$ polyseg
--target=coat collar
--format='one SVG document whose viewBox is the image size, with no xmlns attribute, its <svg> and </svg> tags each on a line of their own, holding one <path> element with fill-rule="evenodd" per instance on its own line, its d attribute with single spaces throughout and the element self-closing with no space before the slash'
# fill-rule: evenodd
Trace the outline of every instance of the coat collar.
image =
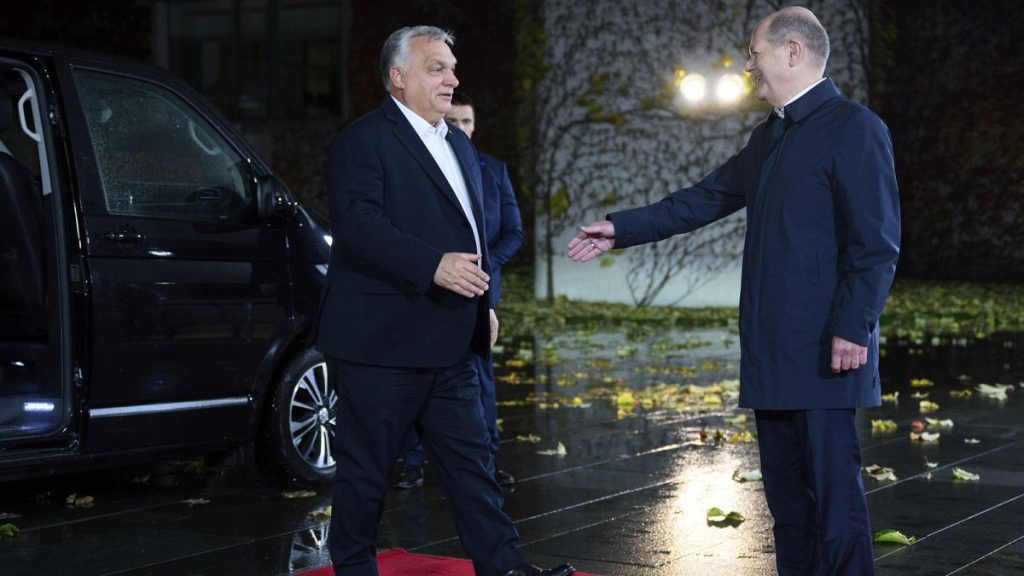
<svg viewBox="0 0 1024 576">
<path fill-rule="evenodd" d="M 820 82 L 810 90 L 795 101 L 785 106 L 785 112 L 786 116 L 790 121 L 798 123 L 811 114 L 827 101 L 841 95 L 833 82 L 829 77 L 824 80 Z"/>
</svg>

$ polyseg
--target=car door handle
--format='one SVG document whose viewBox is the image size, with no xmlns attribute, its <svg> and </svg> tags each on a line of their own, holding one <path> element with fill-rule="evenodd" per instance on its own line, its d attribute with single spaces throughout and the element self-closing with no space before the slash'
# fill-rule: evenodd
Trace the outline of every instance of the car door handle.
<svg viewBox="0 0 1024 576">
<path fill-rule="evenodd" d="M 128 224 L 125 224 L 121 226 L 117 232 L 109 231 L 104 234 L 105 238 L 110 241 L 122 243 L 137 243 L 145 239 L 145 236 L 137 231 L 134 227 Z"/>
</svg>

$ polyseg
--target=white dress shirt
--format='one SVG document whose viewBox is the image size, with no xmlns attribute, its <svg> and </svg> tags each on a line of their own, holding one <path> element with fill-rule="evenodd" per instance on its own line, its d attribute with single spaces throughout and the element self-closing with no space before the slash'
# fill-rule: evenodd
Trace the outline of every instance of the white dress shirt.
<svg viewBox="0 0 1024 576">
<path fill-rule="evenodd" d="M 473 213 L 466 183 L 454 152 L 447 140 L 448 126 L 443 119 L 439 121 L 437 126 L 430 125 L 427 121 L 409 109 L 392 96 L 394 100 L 428 150 L 447 180 L 454 192 L 472 229 L 478 255 L 482 254 L 479 234 Z"/>
</svg>

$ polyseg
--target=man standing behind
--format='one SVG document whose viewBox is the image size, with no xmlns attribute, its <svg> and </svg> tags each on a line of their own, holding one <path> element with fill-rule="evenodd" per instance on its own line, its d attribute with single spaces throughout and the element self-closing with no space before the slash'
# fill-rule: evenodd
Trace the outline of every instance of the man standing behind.
<svg viewBox="0 0 1024 576">
<path fill-rule="evenodd" d="M 887 128 L 872 111 L 841 96 L 832 82 L 822 76 L 829 53 L 828 35 L 814 14 L 805 8 L 789 7 L 765 17 L 755 27 L 745 68 L 756 82 L 755 96 L 776 108 L 765 123 L 755 128 L 745 148 L 695 186 L 683 189 L 654 204 L 609 215 L 608 219 L 585 226 L 569 245 L 569 257 L 585 262 L 607 251 L 654 241 L 693 230 L 746 207 L 747 221 L 740 303 L 741 367 L 740 406 L 754 408 L 766 499 L 774 520 L 777 569 L 781 575 L 873 575 L 872 542 L 855 423 L 855 409 L 879 405 L 878 322 L 894 274 L 899 248 L 899 204 L 892 147 Z"/>
<path fill-rule="evenodd" d="M 490 265 L 490 295 L 495 308 L 500 300 L 500 268 L 511 259 L 522 244 L 523 234 L 521 216 L 505 163 L 493 157 L 478 151 L 483 187 L 483 214 Z M 494 460 L 494 475 L 499 484 L 512 485 L 516 481 L 513 476 L 498 466 L 497 455 L 500 445 L 500 440 L 497 426 L 496 387 L 492 363 L 488 357 L 474 355 L 474 364 L 480 379 L 482 405 L 490 439 L 490 451 Z M 403 467 L 399 478 L 395 484 L 396 488 L 407 489 L 423 485 L 425 454 L 417 434 L 413 431 L 406 439 Z M 461 130 L 471 139 L 475 130 L 475 110 L 471 99 L 462 92 L 454 92 L 451 109 L 444 117 L 447 121 Z"/>
<path fill-rule="evenodd" d="M 515 576 L 572 574 L 571 565 L 543 571 L 524 562 L 515 528 L 501 508 L 502 494 L 489 469 L 491 461 L 472 354 L 487 356 L 497 336 L 497 319 L 487 297 L 489 263 L 483 237 L 479 163 L 469 139 L 443 122 L 457 84 L 451 34 L 435 27 L 402 28 L 389 36 L 382 49 L 381 74 L 389 95 L 379 108 L 351 122 L 334 141 L 329 152 L 327 176 L 333 243 L 320 315 L 316 346 L 327 358 L 330 377 L 339 397 L 336 430 L 336 472 L 329 546 L 335 573 L 340 576 L 376 576 L 376 538 L 389 476 L 406 433 L 417 424 L 450 504 L 460 539 L 478 574 Z"/>
</svg>

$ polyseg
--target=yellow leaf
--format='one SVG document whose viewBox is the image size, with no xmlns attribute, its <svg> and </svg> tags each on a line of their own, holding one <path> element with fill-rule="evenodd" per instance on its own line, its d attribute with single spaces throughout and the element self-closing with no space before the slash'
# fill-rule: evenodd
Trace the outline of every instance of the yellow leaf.
<svg viewBox="0 0 1024 576">
<path fill-rule="evenodd" d="M 286 499 L 305 498 L 312 497 L 316 496 L 316 492 L 311 490 L 298 490 L 294 491 L 290 491 L 282 492 L 282 496 Z"/>
<path fill-rule="evenodd" d="M 892 431 L 897 429 L 897 425 L 895 421 L 891 420 L 877 419 L 872 419 L 871 422 L 873 432 L 885 432 Z"/>
<path fill-rule="evenodd" d="M 949 428 L 953 427 L 954 423 L 951 419 L 945 419 L 941 420 L 934 418 L 925 418 L 925 419 L 929 426 L 943 428 Z"/>
<path fill-rule="evenodd" d="M 910 383 L 911 387 L 929 387 L 934 386 L 934 382 L 926 378 L 918 378 L 914 379 L 911 379 Z"/>
<path fill-rule="evenodd" d="M 898 390 L 888 394 L 883 394 L 880 399 L 884 402 L 897 402 L 899 394 Z"/>
<path fill-rule="evenodd" d="M 939 409 L 939 405 L 934 402 L 926 400 L 922 400 L 919 404 L 920 412 L 925 413 L 936 411 Z"/>
<path fill-rule="evenodd" d="M 542 438 L 532 433 L 525 436 L 521 435 L 517 435 L 516 440 L 518 442 L 523 443 L 527 442 L 536 444 L 540 442 Z"/>
<path fill-rule="evenodd" d="M 966 481 L 976 481 L 980 480 L 980 475 L 969 472 L 960 468 L 955 467 L 952 472 L 954 479 Z"/>
<path fill-rule="evenodd" d="M 969 389 L 960 389 L 956 390 L 950 390 L 950 396 L 954 398 L 968 398 L 972 396 L 973 392 Z"/>
<path fill-rule="evenodd" d="M 327 506 L 324 508 L 318 509 L 313 511 L 308 514 L 310 518 L 315 521 L 324 521 L 330 519 L 332 514 L 332 506 Z"/>
<path fill-rule="evenodd" d="M 916 541 L 916 537 L 911 536 L 909 537 L 896 530 L 890 529 L 879 531 L 874 534 L 873 541 L 877 543 L 893 543 L 905 545 L 911 545 Z"/>
</svg>

